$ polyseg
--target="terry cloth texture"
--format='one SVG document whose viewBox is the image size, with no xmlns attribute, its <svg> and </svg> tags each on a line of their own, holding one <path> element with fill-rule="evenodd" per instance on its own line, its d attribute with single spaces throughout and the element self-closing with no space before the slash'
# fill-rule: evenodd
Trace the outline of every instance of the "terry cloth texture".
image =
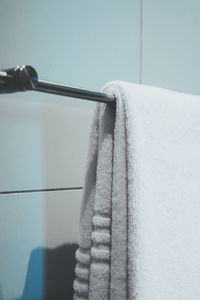
<svg viewBox="0 0 200 300">
<path fill-rule="evenodd" d="M 74 284 L 74 299 L 107 300 L 177 300 L 200 299 L 200 216 L 200 97 L 183 94 L 163 89 L 120 81 L 114 81 L 105 85 L 101 91 L 108 93 L 113 93 L 116 98 L 116 105 L 98 104 L 96 110 L 91 130 L 83 198 L 80 216 L 80 229 L 79 248 L 76 253 L 77 264 L 75 269 L 76 277 Z"/>
</svg>

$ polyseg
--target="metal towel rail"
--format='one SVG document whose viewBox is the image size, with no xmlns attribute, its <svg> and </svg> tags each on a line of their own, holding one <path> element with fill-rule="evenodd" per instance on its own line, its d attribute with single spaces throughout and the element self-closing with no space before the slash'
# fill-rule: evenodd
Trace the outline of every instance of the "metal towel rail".
<svg viewBox="0 0 200 300">
<path fill-rule="evenodd" d="M 92 101 L 108 103 L 114 103 L 116 99 L 114 95 L 105 93 L 102 93 L 97 91 L 84 89 L 76 87 L 66 85 L 38 79 L 38 75 L 35 69 L 31 66 L 27 65 L 19 66 L 13 68 L 0 70 L 0 94 L 31 90 L 36 91 L 54 94 L 70 97 L 78 98 Z"/>
</svg>

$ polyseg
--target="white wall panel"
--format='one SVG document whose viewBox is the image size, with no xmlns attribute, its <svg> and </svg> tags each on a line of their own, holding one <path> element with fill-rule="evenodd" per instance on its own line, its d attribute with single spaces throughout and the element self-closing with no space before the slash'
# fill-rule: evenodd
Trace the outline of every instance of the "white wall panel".
<svg viewBox="0 0 200 300">
<path fill-rule="evenodd" d="M 60 97 L 55 101 L 53 96 L 39 95 L 31 91 L 26 97 L 26 99 L 19 99 L 20 96 L 10 95 L 0 100 L 0 136 L 1 140 L 0 155 L 0 191 L 19 190 L 26 190 L 50 188 L 57 188 L 81 186 L 83 181 L 88 143 L 90 125 L 92 121 L 94 110 L 94 104 L 70 102 L 70 100 Z"/>
</svg>

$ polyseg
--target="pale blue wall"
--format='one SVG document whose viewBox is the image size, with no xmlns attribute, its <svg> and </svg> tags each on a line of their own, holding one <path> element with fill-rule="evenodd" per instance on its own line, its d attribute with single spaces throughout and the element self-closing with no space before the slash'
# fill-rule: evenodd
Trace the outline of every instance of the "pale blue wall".
<svg viewBox="0 0 200 300">
<path fill-rule="evenodd" d="M 99 89 L 108 81 L 118 79 L 129 81 L 139 82 L 140 69 L 140 0 L 113 1 L 101 0 L 67 0 L 51 1 L 1 0 L 0 5 L 0 68 L 4 68 L 27 64 L 34 66 L 38 72 L 39 78 L 90 89 Z M 0 191 L 14 191 L 53 188 L 74 188 L 83 184 L 83 178 L 90 120 L 91 120 L 95 104 L 78 100 L 64 100 L 59 97 L 30 92 L 11 95 L 0 95 L 0 137 L 1 141 L 0 154 Z M 77 240 L 78 212 L 81 196 L 81 191 L 59 191 L 50 193 L 41 192 L 37 193 L 31 192 L 0 195 L 0 237 L 0 300 L 8 300 L 21 299 L 28 274 L 30 259 L 39 255 L 35 262 L 35 269 L 38 273 L 32 276 L 38 280 L 33 282 L 34 290 L 29 287 L 29 294 L 26 294 L 26 300 L 42 296 L 43 282 L 43 259 L 38 247 L 54 247 Z"/>
<path fill-rule="evenodd" d="M 200 50 L 200 14 L 200 4 L 199 0 L 182 0 L 184 1 L 176 0 L 150 0 L 143 0 L 143 7 L 143 83 L 163 87 L 182 92 L 200 95 L 200 86 L 199 82 L 200 74 L 200 58 L 199 54 Z"/>
<path fill-rule="evenodd" d="M 0 19 L 4 29 L 1 33 L 1 51 L 0 64 L 4 67 L 20 64 L 32 64 L 36 69 L 42 78 L 79 85 L 90 88 L 99 88 L 109 80 L 118 79 L 138 81 L 139 67 L 139 0 L 113 1 L 100 0 L 96 1 L 88 0 L 74 0 L 44 1 L 30 1 L 20 0 L 16 1 L 4 0 L 1 3 Z"/>
</svg>

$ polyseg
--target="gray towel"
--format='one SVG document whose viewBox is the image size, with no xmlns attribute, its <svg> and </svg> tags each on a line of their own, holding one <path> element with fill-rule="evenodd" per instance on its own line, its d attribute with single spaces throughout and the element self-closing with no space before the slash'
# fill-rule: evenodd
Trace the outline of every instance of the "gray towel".
<svg viewBox="0 0 200 300">
<path fill-rule="evenodd" d="M 80 220 L 80 233 L 79 248 L 76 253 L 77 263 L 75 271 L 77 276 L 74 285 L 74 299 L 107 300 L 177 300 L 200 299 L 200 287 L 199 283 L 200 273 L 200 241 L 199 237 L 200 227 L 200 187 L 200 97 L 182 94 L 163 89 L 119 81 L 114 81 L 106 85 L 102 90 L 114 94 L 117 100 L 116 105 L 98 104 L 91 131 L 87 168 Z"/>
<path fill-rule="evenodd" d="M 131 162 L 128 158 L 132 153 L 127 153 L 127 146 L 130 142 L 127 133 L 127 111 L 126 104 L 122 96 L 123 91 L 120 88 L 113 90 L 110 85 L 109 93 L 114 93 L 117 99 L 117 109 L 114 105 L 98 104 L 97 106 L 91 131 L 86 176 L 84 187 L 84 192 L 80 220 L 80 233 L 79 248 L 76 253 L 77 265 L 75 271 L 77 277 L 74 283 L 74 299 L 110 299 L 128 299 L 128 274 L 127 270 L 128 248 L 127 240 L 128 236 L 128 200 L 129 196 L 127 180 L 130 172 L 130 181 L 133 176 Z M 106 86 L 102 90 L 106 90 Z"/>
</svg>

